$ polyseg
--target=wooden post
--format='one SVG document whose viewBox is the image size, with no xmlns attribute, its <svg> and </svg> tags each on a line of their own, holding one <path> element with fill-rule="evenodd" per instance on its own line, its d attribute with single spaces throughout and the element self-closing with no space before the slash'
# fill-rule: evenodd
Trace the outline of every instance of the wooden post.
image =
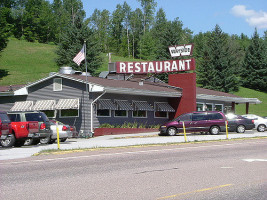
<svg viewBox="0 0 267 200">
<path fill-rule="evenodd" d="M 250 113 L 249 112 L 249 104 L 250 103 L 246 102 L 246 114 Z"/>
</svg>

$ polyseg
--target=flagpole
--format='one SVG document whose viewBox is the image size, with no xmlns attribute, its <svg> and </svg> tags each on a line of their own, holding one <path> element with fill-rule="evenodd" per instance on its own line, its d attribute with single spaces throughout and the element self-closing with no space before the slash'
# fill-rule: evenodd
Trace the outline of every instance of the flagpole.
<svg viewBox="0 0 267 200">
<path fill-rule="evenodd" d="M 84 40 L 84 47 L 85 55 L 85 59 L 86 73 L 86 92 L 89 92 L 88 87 L 88 80 L 87 69 L 87 65 L 86 52 L 86 40 Z"/>
</svg>

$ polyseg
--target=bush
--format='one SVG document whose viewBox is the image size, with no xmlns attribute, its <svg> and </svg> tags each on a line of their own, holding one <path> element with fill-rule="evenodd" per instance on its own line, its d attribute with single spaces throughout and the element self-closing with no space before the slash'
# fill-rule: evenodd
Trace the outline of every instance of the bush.
<svg viewBox="0 0 267 200">
<path fill-rule="evenodd" d="M 123 124 L 119 125 L 120 124 L 113 125 L 106 123 L 100 125 L 99 128 L 150 128 L 157 129 L 161 126 L 159 125 L 151 125 L 143 124 L 139 124 L 136 122 L 132 123 L 130 122 L 126 123 L 128 122 L 124 122 Z"/>
</svg>

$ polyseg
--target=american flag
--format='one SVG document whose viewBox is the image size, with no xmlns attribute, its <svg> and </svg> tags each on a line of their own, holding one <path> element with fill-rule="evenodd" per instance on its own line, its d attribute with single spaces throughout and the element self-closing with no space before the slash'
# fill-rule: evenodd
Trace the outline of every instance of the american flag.
<svg viewBox="0 0 267 200">
<path fill-rule="evenodd" d="M 80 52 L 74 57 L 73 61 L 79 66 L 81 62 L 85 59 L 85 46 L 84 44 Z"/>
</svg>

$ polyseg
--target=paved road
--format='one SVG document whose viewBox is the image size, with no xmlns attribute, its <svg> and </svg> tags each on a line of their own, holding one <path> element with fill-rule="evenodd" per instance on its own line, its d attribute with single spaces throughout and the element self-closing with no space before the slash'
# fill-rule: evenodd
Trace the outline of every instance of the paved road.
<svg viewBox="0 0 267 200">
<path fill-rule="evenodd" d="M 126 146 L 135 145 L 154 144 L 177 143 L 182 143 L 186 141 L 183 135 L 174 136 L 170 137 L 157 136 L 158 132 L 154 133 L 133 134 L 129 135 L 115 135 L 103 136 L 87 139 L 68 139 L 67 142 L 61 143 L 60 148 L 63 149 L 77 149 L 84 148 L 107 147 L 111 147 Z M 52 149 L 58 149 L 57 144 L 43 145 L 39 145 L 32 146 L 23 146 L 23 147 L 7 149 L 0 147 L 0 160 L 23 158 L 29 157 L 36 153 L 37 153 L 43 150 Z M 221 140 L 226 140 L 226 133 L 222 133 L 219 135 L 211 135 L 189 134 L 187 136 L 187 140 L 190 141 Z M 229 133 L 229 139 L 236 138 L 246 138 L 263 136 L 267 137 L 267 131 L 263 132 L 251 131 L 246 131 L 246 134 Z M 146 135 L 151 136 L 149 135 L 154 135 L 157 137 L 145 137 L 127 138 L 130 136 L 146 136 Z"/>
<path fill-rule="evenodd" d="M 267 199 L 267 139 L 250 139 L 252 140 L 228 141 L 214 142 L 198 144 L 188 144 L 134 148 L 106 149 L 102 150 L 59 155 L 40 156 L 21 159 L 0 161 L 1 180 L 0 185 L 0 199 L 10 200 L 23 199 L 36 199 L 40 200 L 55 199 L 61 200 L 72 199 L 92 199 L 96 200 L 111 199 L 143 200 L 170 199 L 218 199 L 240 199 L 244 200 L 259 199 Z"/>
</svg>

